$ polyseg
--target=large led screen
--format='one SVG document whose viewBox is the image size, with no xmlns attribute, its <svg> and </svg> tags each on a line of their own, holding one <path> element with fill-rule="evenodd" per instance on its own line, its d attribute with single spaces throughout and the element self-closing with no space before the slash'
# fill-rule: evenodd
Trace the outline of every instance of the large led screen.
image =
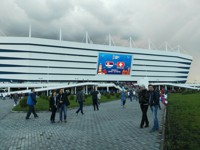
<svg viewBox="0 0 200 150">
<path fill-rule="evenodd" d="M 97 74 L 101 74 L 124 75 L 130 75 L 131 68 L 132 56 L 132 55 L 117 54 L 109 53 L 99 53 L 98 60 Z"/>
</svg>

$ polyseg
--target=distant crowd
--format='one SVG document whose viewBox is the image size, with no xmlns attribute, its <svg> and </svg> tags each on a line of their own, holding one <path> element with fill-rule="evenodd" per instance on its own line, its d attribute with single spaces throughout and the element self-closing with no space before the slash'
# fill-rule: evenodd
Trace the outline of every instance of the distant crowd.
<svg viewBox="0 0 200 150">
<path fill-rule="evenodd" d="M 131 102 L 134 100 L 139 102 L 141 111 L 141 117 L 140 128 L 145 128 L 149 127 L 149 121 L 147 113 L 149 107 L 153 115 L 152 122 L 153 128 L 149 131 L 151 132 L 158 131 L 159 129 L 158 116 L 157 118 L 158 109 L 161 109 L 161 105 L 160 102 L 165 106 L 167 106 L 167 92 L 163 89 L 160 90 L 154 89 L 154 87 L 150 84 L 147 89 L 144 85 L 140 86 L 136 86 L 132 88 L 127 89 L 122 86 L 122 90 L 117 92 L 120 92 L 121 105 L 124 109 L 126 104 L 127 98 Z M 50 97 L 49 104 L 49 110 L 51 111 L 50 120 L 51 123 L 55 123 L 56 112 L 58 111 L 59 113 L 59 123 L 65 122 L 66 124 L 67 120 L 67 108 L 70 104 L 69 98 L 68 98 L 71 93 L 69 90 L 60 89 L 58 93 L 56 92 L 58 91 L 53 91 Z M 27 121 L 30 117 L 31 113 L 33 113 L 34 117 L 37 118 L 38 116 L 35 110 L 35 105 L 37 104 L 36 93 L 34 87 L 29 94 L 27 99 L 28 111 L 26 117 Z M 77 87 L 76 97 L 76 101 L 79 105 L 79 107 L 75 112 L 78 116 L 79 112 L 83 115 L 84 115 L 83 107 L 85 99 L 83 89 L 84 88 L 80 87 L 78 89 Z M 100 104 L 99 102 L 101 98 L 101 92 L 98 91 L 97 88 L 93 88 L 91 92 L 90 93 L 92 97 L 92 102 L 94 111 L 99 110 L 99 106 Z M 25 95 L 21 94 L 16 94 L 18 93 L 11 95 L 11 97 L 14 101 L 14 106 L 18 104 L 19 99 Z"/>
</svg>

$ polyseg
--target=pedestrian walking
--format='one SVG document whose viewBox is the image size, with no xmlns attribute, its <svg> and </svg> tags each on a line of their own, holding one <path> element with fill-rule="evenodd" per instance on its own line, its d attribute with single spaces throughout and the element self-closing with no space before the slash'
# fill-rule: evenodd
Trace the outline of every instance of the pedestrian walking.
<svg viewBox="0 0 200 150">
<path fill-rule="evenodd" d="M 147 90 L 143 84 L 141 87 L 140 93 L 139 91 L 138 96 L 138 97 L 140 105 L 140 106 L 142 113 L 142 117 L 140 125 L 140 128 L 147 127 L 149 127 L 149 123 L 147 115 L 148 108 L 149 102 L 149 94 Z M 145 123 L 145 127 L 144 125 Z"/>
<path fill-rule="evenodd" d="M 157 93 L 154 89 L 152 85 L 151 84 L 148 86 L 149 90 L 149 102 L 150 108 L 153 114 L 153 127 L 150 132 L 158 131 L 159 129 L 159 125 L 157 115 L 157 111 L 160 105 L 159 104 L 159 97 Z"/>
<path fill-rule="evenodd" d="M 51 122 L 51 123 L 55 123 L 55 117 L 57 109 L 58 99 L 56 95 L 56 91 L 55 90 L 52 94 L 52 96 L 50 98 L 50 109 L 52 113 L 50 118 Z"/>
<path fill-rule="evenodd" d="M 84 114 L 83 111 L 83 106 L 84 98 L 84 94 L 82 90 L 82 88 L 78 88 L 78 92 L 76 94 L 76 102 L 80 103 L 79 104 L 79 107 L 77 111 L 76 112 L 77 116 L 79 112 L 80 110 L 82 115 Z"/>
<path fill-rule="evenodd" d="M 98 96 L 99 92 L 94 88 L 91 94 L 92 96 L 92 98 L 94 110 L 94 111 L 98 110 L 97 111 L 99 110 L 98 105 Z"/>
<path fill-rule="evenodd" d="M 28 104 L 29 109 L 26 116 L 26 119 L 31 119 L 29 118 L 31 114 L 32 112 L 34 116 L 36 119 L 38 116 L 35 111 L 35 107 L 33 106 L 35 106 L 37 102 L 36 98 L 35 89 L 33 89 L 35 88 L 31 89 L 31 93 L 29 93 L 27 101 L 27 106 Z"/>
<path fill-rule="evenodd" d="M 120 94 L 121 100 L 121 104 L 123 107 L 124 108 L 125 108 L 126 98 L 126 92 L 124 88 L 123 88 Z"/>
<path fill-rule="evenodd" d="M 19 98 L 17 93 L 15 93 L 12 97 L 14 101 L 14 106 L 16 106 L 18 101 L 18 97 Z"/>
<path fill-rule="evenodd" d="M 133 99 L 137 101 L 136 92 L 136 90 L 134 88 L 132 92 L 133 94 Z"/>
<path fill-rule="evenodd" d="M 133 91 L 131 89 L 129 92 L 129 96 L 128 94 L 130 101 L 131 103 L 132 101 L 133 95 Z"/>
</svg>

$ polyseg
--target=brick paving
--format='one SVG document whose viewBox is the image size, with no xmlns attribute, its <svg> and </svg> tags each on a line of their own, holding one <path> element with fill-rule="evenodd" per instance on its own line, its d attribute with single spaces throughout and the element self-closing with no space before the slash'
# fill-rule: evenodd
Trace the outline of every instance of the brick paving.
<svg viewBox="0 0 200 150">
<path fill-rule="evenodd" d="M 137 150 L 158 150 L 160 147 L 160 140 L 161 136 L 159 132 L 148 133 L 152 126 L 152 115 L 149 108 L 148 113 L 150 124 L 149 128 L 140 129 L 139 126 L 141 118 L 141 113 L 139 105 L 136 101 L 131 102 L 127 99 L 126 108 L 122 108 L 120 105 L 120 100 L 101 104 L 99 111 L 93 111 L 93 106 L 84 106 L 84 115 L 79 114 L 78 117 L 75 113 L 76 109 L 68 110 L 68 114 L 67 123 L 60 123 L 50 124 L 50 112 L 38 112 L 39 118 L 35 119 L 32 114 L 30 120 L 25 120 L 26 113 L 21 112 L 17 113 L 10 112 L 13 105 L 13 100 L 0 100 L 0 150 L 53 150 L 57 149 L 59 150 L 63 149 L 70 150 Z M 163 110 L 158 110 L 159 122 L 161 121 Z M 56 121 L 58 121 L 59 116 L 57 112 L 56 117 Z"/>
</svg>

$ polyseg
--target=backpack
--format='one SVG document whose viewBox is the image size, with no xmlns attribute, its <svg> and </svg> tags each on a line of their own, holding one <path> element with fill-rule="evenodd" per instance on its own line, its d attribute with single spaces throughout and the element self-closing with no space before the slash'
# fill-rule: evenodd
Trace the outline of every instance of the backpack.
<svg viewBox="0 0 200 150">
<path fill-rule="evenodd" d="M 33 105 L 34 105 L 34 103 L 29 93 L 27 100 L 27 105 L 30 105 L 28 106 Z"/>
</svg>

